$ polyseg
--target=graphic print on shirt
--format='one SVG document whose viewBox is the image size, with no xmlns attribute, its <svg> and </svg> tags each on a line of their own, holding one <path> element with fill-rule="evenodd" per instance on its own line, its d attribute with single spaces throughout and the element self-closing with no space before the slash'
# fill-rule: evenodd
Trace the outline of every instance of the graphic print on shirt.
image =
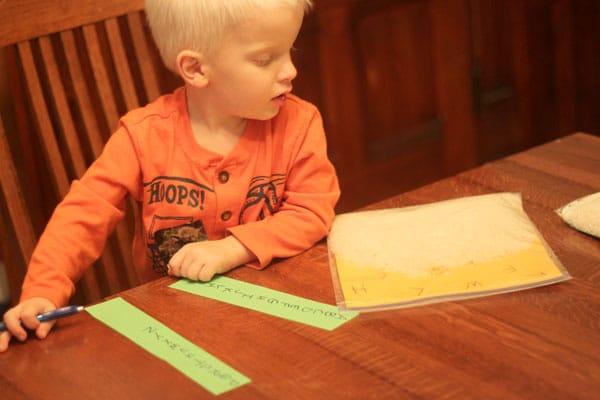
<svg viewBox="0 0 600 400">
<path fill-rule="evenodd" d="M 148 205 L 156 203 L 164 203 L 182 205 L 193 208 L 204 209 L 204 203 L 207 192 L 215 192 L 212 188 L 188 178 L 173 177 L 167 176 L 157 176 L 150 181 L 144 183 L 144 189 L 149 195 Z"/>
<path fill-rule="evenodd" d="M 193 221 L 193 217 L 163 217 L 154 215 L 149 231 L 149 235 L 147 243 L 152 261 L 152 267 L 155 272 L 161 275 L 166 275 L 170 258 L 182 247 L 188 243 L 207 240 L 207 235 L 201 220 Z M 169 226 L 165 228 L 161 228 L 161 226 Z"/>
<path fill-rule="evenodd" d="M 276 212 L 280 208 L 281 197 L 278 193 L 277 188 L 281 186 L 280 193 L 281 193 L 286 182 L 286 174 L 274 174 L 270 176 L 257 176 L 252 179 L 250 183 L 250 187 L 246 196 L 243 207 L 240 213 L 239 224 L 250 222 L 250 218 L 245 218 L 253 208 L 261 207 L 256 220 L 262 220 L 267 216 Z"/>
<path fill-rule="evenodd" d="M 147 245 L 152 263 L 153 270 L 160 275 L 166 275 L 170 258 L 185 244 L 192 242 L 207 240 L 207 236 L 202 220 L 194 220 L 193 215 L 197 215 L 199 210 L 203 210 L 207 192 L 211 193 L 215 191 L 207 186 L 186 178 L 158 176 L 143 185 L 147 194 L 146 199 L 148 206 L 172 205 L 181 206 L 182 213 L 178 211 L 177 215 L 153 215 L 147 234 Z"/>
</svg>

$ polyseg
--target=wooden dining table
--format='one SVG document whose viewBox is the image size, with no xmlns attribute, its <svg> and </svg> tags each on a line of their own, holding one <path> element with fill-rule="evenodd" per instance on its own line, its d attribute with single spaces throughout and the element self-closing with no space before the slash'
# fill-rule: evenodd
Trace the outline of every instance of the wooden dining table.
<svg viewBox="0 0 600 400">
<path fill-rule="evenodd" d="M 361 314 L 336 329 L 329 331 L 168 287 L 177 280 L 165 277 L 116 294 L 126 301 L 249 378 L 251 382 L 219 395 L 223 399 L 594 399 L 600 398 L 600 240 L 569 227 L 555 211 L 560 207 L 583 196 L 600 191 L 600 136 L 576 133 L 368 206 L 367 209 L 403 207 L 486 193 L 521 192 L 524 209 L 573 279 L 552 285 L 485 297 Z M 0 399 L 206 399 L 216 397 L 196 382 L 83 311 L 77 315 L 60 320 L 46 340 L 31 339 L 23 343 L 13 342 L 8 351 L 0 354 Z M 335 306 L 336 302 L 325 240 L 300 255 L 276 262 L 262 271 L 241 267 L 229 273 L 228 277 Z"/>
</svg>

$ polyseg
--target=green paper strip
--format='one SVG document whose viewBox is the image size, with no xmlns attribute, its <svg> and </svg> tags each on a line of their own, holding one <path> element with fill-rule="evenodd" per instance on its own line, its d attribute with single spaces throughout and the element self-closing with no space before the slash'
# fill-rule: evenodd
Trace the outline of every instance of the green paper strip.
<svg viewBox="0 0 600 400">
<path fill-rule="evenodd" d="M 222 276 L 218 276 L 209 282 L 200 282 L 185 280 L 180 280 L 168 287 L 246 308 L 331 331 L 358 315 L 356 312 L 346 312 L 341 314 L 335 306 L 314 301 L 256 285 Z"/>
<path fill-rule="evenodd" d="M 213 394 L 217 395 L 236 388 L 250 382 L 250 379 L 238 372 L 145 313 L 119 297 L 96 305 L 86 307 L 86 311 L 94 317 L 123 335 L 155 356 L 165 361 Z"/>
</svg>

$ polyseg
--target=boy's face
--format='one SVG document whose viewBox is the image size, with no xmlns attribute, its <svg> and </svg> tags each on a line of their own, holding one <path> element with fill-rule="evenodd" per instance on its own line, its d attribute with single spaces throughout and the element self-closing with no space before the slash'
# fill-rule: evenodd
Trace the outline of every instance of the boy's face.
<svg viewBox="0 0 600 400">
<path fill-rule="evenodd" d="M 222 45 L 214 55 L 206 60 L 206 70 L 209 84 L 203 89 L 209 96 L 213 109 L 223 115 L 247 119 L 267 120 L 276 116 L 287 95 L 292 89 L 291 83 L 298 73 L 290 57 L 290 52 L 300 29 L 304 13 L 302 8 L 281 7 L 263 12 L 259 12 L 231 30 L 225 35 Z"/>
</svg>

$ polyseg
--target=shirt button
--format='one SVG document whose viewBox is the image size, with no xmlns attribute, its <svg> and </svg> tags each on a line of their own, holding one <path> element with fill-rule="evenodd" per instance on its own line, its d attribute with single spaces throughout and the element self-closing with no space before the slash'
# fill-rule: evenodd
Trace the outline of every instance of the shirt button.
<svg viewBox="0 0 600 400">
<path fill-rule="evenodd" d="M 230 211 L 224 211 L 221 215 L 221 219 L 224 221 L 228 221 L 232 216 L 232 212 Z"/>
<path fill-rule="evenodd" d="M 223 184 L 228 182 L 229 178 L 229 173 L 226 171 L 221 171 L 220 173 L 219 171 L 218 178 L 219 182 Z"/>
</svg>

